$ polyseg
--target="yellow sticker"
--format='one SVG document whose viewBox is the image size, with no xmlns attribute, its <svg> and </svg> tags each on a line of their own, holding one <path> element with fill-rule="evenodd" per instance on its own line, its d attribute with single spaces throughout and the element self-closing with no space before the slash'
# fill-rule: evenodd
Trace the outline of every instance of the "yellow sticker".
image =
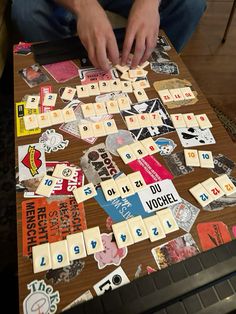
<svg viewBox="0 0 236 314">
<path fill-rule="evenodd" d="M 25 115 L 35 114 L 39 114 L 39 108 L 33 109 L 29 108 L 25 108 L 26 102 L 19 102 L 17 103 L 16 104 L 16 121 L 17 137 L 25 136 L 30 135 L 37 134 L 41 132 L 41 129 L 39 128 L 34 129 L 30 130 L 26 130 L 25 127 L 23 117 Z"/>
</svg>

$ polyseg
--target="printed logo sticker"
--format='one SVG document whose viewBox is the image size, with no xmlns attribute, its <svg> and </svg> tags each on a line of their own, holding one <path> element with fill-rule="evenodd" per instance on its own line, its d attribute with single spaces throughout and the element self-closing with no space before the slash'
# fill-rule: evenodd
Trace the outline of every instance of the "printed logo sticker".
<svg viewBox="0 0 236 314">
<path fill-rule="evenodd" d="M 37 313 L 52 314 L 56 313 L 57 309 L 57 305 L 60 301 L 59 291 L 53 291 L 53 287 L 45 283 L 44 280 L 36 280 L 31 282 L 31 283 L 27 285 L 28 290 L 30 290 L 30 294 L 25 298 L 23 304 L 23 308 L 24 314 L 33 314 Z"/>
<path fill-rule="evenodd" d="M 50 130 L 46 130 L 39 139 L 39 143 L 42 143 L 44 150 L 47 153 L 56 152 L 56 151 L 65 149 L 68 146 L 69 142 L 68 140 L 64 140 L 62 135 L 58 133 L 53 129 L 48 129 Z"/>
<path fill-rule="evenodd" d="M 166 138 L 158 138 L 155 142 L 160 150 L 160 155 L 170 155 L 174 150 L 176 146 L 177 146 L 173 140 Z"/>
<path fill-rule="evenodd" d="M 108 234 L 104 233 L 102 234 L 101 234 L 103 246 L 104 246 L 104 250 L 100 252 L 95 253 L 94 256 L 95 259 L 98 263 L 98 268 L 101 269 L 105 268 L 108 265 L 112 265 L 119 266 L 121 262 L 126 256 L 128 251 L 127 247 L 122 248 L 120 249 L 118 248 L 114 238 L 113 237 L 113 233 Z"/>
</svg>

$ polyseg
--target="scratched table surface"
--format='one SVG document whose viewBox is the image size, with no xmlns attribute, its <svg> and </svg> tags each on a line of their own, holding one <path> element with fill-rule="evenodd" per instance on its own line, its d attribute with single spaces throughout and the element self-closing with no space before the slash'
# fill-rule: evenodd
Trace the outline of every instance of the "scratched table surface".
<svg viewBox="0 0 236 314">
<path fill-rule="evenodd" d="M 196 114 L 206 113 L 213 125 L 211 130 L 216 141 L 216 144 L 203 146 L 200 149 L 212 151 L 213 155 L 221 153 L 236 162 L 236 148 L 226 131 L 222 125 L 178 54 L 177 54 L 173 48 L 168 52 L 172 61 L 177 63 L 181 72 L 177 77 L 181 79 L 187 79 L 192 83 L 193 89 L 197 91 L 199 100 L 197 104 L 173 109 L 167 109 L 168 113 L 187 113 L 192 112 Z M 236 223 L 235 206 L 226 208 L 224 210 L 213 212 L 204 211 L 197 203 L 188 190 L 193 186 L 211 177 L 217 177 L 208 169 L 196 168 L 194 172 L 172 179 L 179 195 L 201 209 L 200 213 L 197 218 L 190 232 L 201 251 L 199 240 L 197 233 L 196 226 L 199 222 L 217 221 L 222 221 L 227 224 L 230 230 Z M 103 269 L 99 270 L 93 254 L 83 259 L 85 263 L 83 270 L 79 275 L 67 282 L 62 281 L 54 286 L 54 291 L 58 289 L 60 296 L 60 302 L 58 305 L 58 312 L 89 289 L 95 297 L 96 294 L 92 287 L 104 277 L 117 268 L 113 265 L 107 266 Z M 22 192 L 16 192 L 17 208 L 17 225 L 18 259 L 19 297 L 19 302 L 20 312 L 23 313 L 23 301 L 29 293 L 26 285 L 35 280 L 45 279 L 45 272 L 34 274 L 31 259 L 23 255 L 22 232 L 22 203 L 25 199 Z M 128 247 L 128 255 L 122 260 L 121 265 L 127 276 L 132 281 L 136 272 L 138 265 L 142 264 L 143 267 L 150 266 L 158 270 L 158 268 L 151 253 L 151 249 L 166 242 L 184 234 L 184 231 L 181 229 L 168 235 L 164 239 L 151 243 L 148 239 Z M 93 146 L 83 141 L 59 130 L 59 124 L 50 128 L 55 129 L 58 133 L 63 134 L 64 139 L 69 140 L 69 144 L 64 150 L 60 150 L 46 155 L 46 161 L 67 161 L 79 166 L 79 161 L 84 151 Z M 29 88 L 28 86 L 18 74 L 19 70 L 35 63 L 32 53 L 31 55 L 25 56 L 14 55 L 14 95 L 15 103 L 21 101 L 22 97 L 28 94 L 39 94 L 40 86 Z M 106 226 L 107 215 L 93 198 L 84 202 L 84 208 L 86 216 L 87 228 L 99 226 L 101 232 L 109 233 Z M 162 74 L 157 74 L 148 67 L 148 79 L 151 87 L 145 90 L 150 100 L 158 97 L 153 85 L 155 81 L 172 78 L 171 76 Z M 41 134 L 19 137 L 15 136 L 15 153 L 16 167 L 18 164 L 18 156 L 17 152 L 18 146 L 27 144 L 38 143 Z M 69 86 L 74 87 L 81 84 L 79 78 L 75 78 L 68 82 L 59 84 L 48 75 L 51 80 L 41 85 L 51 85 L 54 92 L 58 92 L 59 88 Z M 112 156 L 114 161 L 120 170 L 127 174 L 132 172 L 130 168 L 118 157 Z M 163 136 L 173 139 L 177 146 L 174 152 L 183 151 L 183 148 L 175 131 Z M 119 113 L 112 116 L 115 119 L 118 129 L 128 129 Z M 58 109 L 62 109 L 65 105 L 58 96 L 56 107 Z M 94 145 L 105 142 L 105 136 L 97 139 Z M 158 154 L 154 154 L 159 162 L 165 165 L 163 158 Z M 93 97 L 82 99 L 87 103 L 96 101 Z M 129 94 L 132 102 L 136 102 L 134 94 Z M 77 65 L 80 65 L 79 60 L 74 60 Z M 236 175 L 235 169 L 231 175 Z M 47 285 L 52 283 L 46 280 Z M 42 129 L 41 133 L 45 131 L 47 129 Z"/>
</svg>

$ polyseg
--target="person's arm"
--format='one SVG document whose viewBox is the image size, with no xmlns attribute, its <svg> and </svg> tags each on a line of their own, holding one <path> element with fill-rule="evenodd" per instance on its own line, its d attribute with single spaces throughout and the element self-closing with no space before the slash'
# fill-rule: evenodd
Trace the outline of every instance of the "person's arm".
<svg viewBox="0 0 236 314">
<path fill-rule="evenodd" d="M 100 68 L 104 70 L 108 70 L 110 68 L 108 58 L 113 64 L 117 64 L 119 61 L 119 52 L 115 36 L 111 25 L 104 10 L 100 5 L 97 0 L 56 0 L 56 2 L 65 7 L 69 10 L 74 13 L 77 19 L 77 33 L 80 38 L 82 43 L 86 49 L 88 53 L 89 58 L 95 67 Z"/>
<path fill-rule="evenodd" d="M 159 11 L 159 7 L 161 0 L 134 0 L 134 2 L 129 15 L 127 28 L 126 29 L 126 34 L 122 54 L 122 65 L 126 64 L 133 44 L 135 41 L 134 55 L 132 61 L 132 66 L 134 69 L 138 65 L 146 61 L 150 56 L 152 52 L 156 45 L 157 37 L 159 30 L 160 20 Z"/>
</svg>

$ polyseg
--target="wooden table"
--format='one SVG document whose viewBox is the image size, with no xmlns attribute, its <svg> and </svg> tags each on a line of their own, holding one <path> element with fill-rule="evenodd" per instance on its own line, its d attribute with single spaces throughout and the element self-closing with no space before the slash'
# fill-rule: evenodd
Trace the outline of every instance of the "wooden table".
<svg viewBox="0 0 236 314">
<path fill-rule="evenodd" d="M 169 113 L 183 113 L 194 112 L 195 114 L 206 113 L 213 125 L 212 132 L 216 141 L 215 145 L 204 146 L 204 150 L 210 150 L 215 154 L 221 153 L 227 156 L 236 162 L 236 148 L 226 131 L 222 125 L 191 75 L 173 48 L 169 53 L 171 60 L 177 63 L 180 69 L 180 75 L 177 77 L 186 79 L 192 82 L 194 89 L 199 93 L 199 101 L 196 105 L 173 109 L 171 110 L 167 109 Z M 93 256 L 89 256 L 84 259 L 85 263 L 85 267 L 79 275 L 69 282 L 62 282 L 54 286 L 54 291 L 59 290 L 61 300 L 58 306 L 59 311 L 89 289 L 90 289 L 95 296 L 92 286 L 116 268 L 115 266 L 108 266 L 101 270 L 99 270 Z M 148 265 L 157 269 L 157 266 L 151 253 L 151 249 L 159 245 L 177 237 L 185 233 L 182 229 L 172 233 L 162 240 L 152 243 L 148 240 L 143 241 L 128 248 L 128 254 L 126 258 L 122 260 L 121 265 L 130 280 L 133 280 L 138 265 L 142 264 L 144 270 Z M 44 279 L 45 271 L 34 275 L 31 261 L 27 258 L 22 256 L 22 235 L 21 202 L 24 200 L 23 193 L 17 193 L 17 223 L 18 257 L 19 293 L 19 300 L 20 312 L 23 312 L 22 307 L 23 301 L 28 294 L 27 285 L 35 279 Z M 46 154 L 46 161 L 63 161 L 67 160 L 72 163 L 78 164 L 83 151 L 92 146 L 85 142 L 60 131 L 58 125 L 51 127 L 63 135 L 64 139 L 69 139 L 69 146 L 65 149 L 54 153 Z M 181 197 L 189 201 L 199 207 L 195 200 L 190 194 L 188 189 L 198 183 L 210 177 L 217 177 L 208 169 L 196 168 L 194 172 L 184 176 L 178 177 L 173 180 L 175 186 Z M 39 93 L 39 87 L 30 89 L 27 85 L 18 75 L 19 70 L 30 65 L 34 64 L 33 55 L 23 57 L 16 55 L 14 57 L 14 90 L 15 102 L 21 101 L 22 97 L 27 94 Z M 201 249 L 196 229 L 197 223 L 211 221 L 222 221 L 227 224 L 230 230 L 232 226 L 236 224 L 236 217 L 235 213 L 236 207 L 231 207 L 220 211 L 212 212 L 207 212 L 201 209 L 200 213 L 195 223 L 190 232 Z M 99 226 L 101 232 L 109 233 L 105 225 L 107 215 L 94 199 L 90 199 L 84 203 L 88 228 Z M 151 87 L 146 90 L 150 100 L 156 98 L 157 94 L 152 85 L 154 81 L 171 78 L 169 75 L 158 75 L 149 69 L 148 77 Z M 15 138 L 16 165 L 18 165 L 17 149 L 19 145 L 23 145 L 38 142 L 40 134 L 35 135 Z M 57 92 L 60 86 L 71 86 L 80 85 L 78 77 L 64 84 L 58 84 L 51 78 L 48 83 L 53 86 L 53 92 Z M 127 174 L 131 172 L 130 168 L 124 164 L 120 158 L 113 156 L 113 159 L 121 170 Z M 184 150 L 179 140 L 176 132 L 172 132 L 164 136 L 174 140 L 178 145 L 175 152 Z M 127 129 L 120 115 L 116 114 L 114 118 L 119 129 Z M 58 96 L 57 108 L 63 108 L 64 105 Z M 165 165 L 163 158 L 158 153 L 156 157 L 161 163 Z M 98 139 L 94 145 L 105 142 L 104 137 Z M 85 99 L 85 102 L 94 102 L 94 97 Z M 134 94 L 129 94 L 133 102 L 135 102 Z M 236 175 L 235 169 L 232 175 Z"/>
</svg>

